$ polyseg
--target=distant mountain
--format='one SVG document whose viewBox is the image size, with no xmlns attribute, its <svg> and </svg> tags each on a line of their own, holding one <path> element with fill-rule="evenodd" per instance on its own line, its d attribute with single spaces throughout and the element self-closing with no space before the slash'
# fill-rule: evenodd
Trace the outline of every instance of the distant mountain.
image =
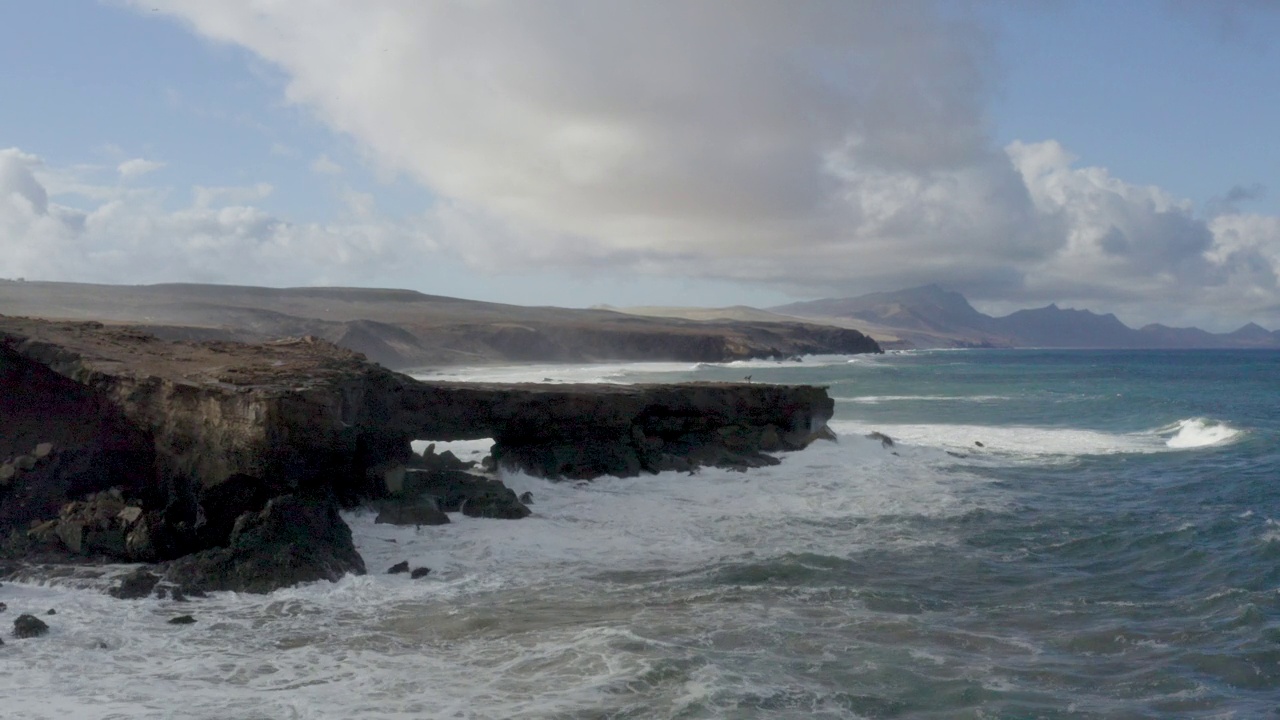
<svg viewBox="0 0 1280 720">
<path fill-rule="evenodd" d="M 1092 348 L 1280 348 L 1280 331 L 1272 332 L 1252 323 L 1230 333 L 1215 334 L 1196 328 L 1176 328 L 1155 324 L 1136 329 L 1128 327 L 1112 314 L 1097 314 L 1087 310 L 1063 309 L 1054 304 L 1042 308 L 1021 310 L 1003 317 L 993 317 L 975 310 L 962 295 L 933 284 L 901 291 L 876 293 L 851 298 L 829 299 L 796 303 L 770 308 L 771 312 L 805 318 L 838 321 L 859 321 L 886 328 L 899 337 L 902 342 L 917 347 L 1023 347 Z M 885 344 L 891 348 L 903 344 Z"/>
</svg>

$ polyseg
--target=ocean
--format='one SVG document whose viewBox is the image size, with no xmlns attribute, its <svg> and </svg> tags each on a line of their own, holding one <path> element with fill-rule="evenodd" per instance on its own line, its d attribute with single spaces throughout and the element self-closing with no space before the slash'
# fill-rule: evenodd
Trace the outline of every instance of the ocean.
<svg viewBox="0 0 1280 720">
<path fill-rule="evenodd" d="M 719 470 L 558 484 L 519 475 L 504 477 L 517 492 L 532 491 L 534 516 L 516 522 L 454 517 L 451 525 L 417 529 L 376 525 L 368 512 L 346 515 L 371 574 L 256 596 L 225 593 L 187 603 L 115 600 L 100 592 L 113 574 L 0 586 L 5 646 L 0 647 L 0 718 L 1280 718 L 1280 353 L 1263 351 L 1008 351 L 962 350 L 713 365 L 656 364 L 450 369 L 432 377 L 461 380 L 646 382 L 729 380 L 826 385 L 837 402 L 832 426 L 841 439 L 785 456 L 782 465 L 740 473 Z M 41 615 L 52 628 L 45 638 L 14 640 L 9 625 L 20 611 Z M 384 572 L 401 559 L 433 570 L 421 581 Z M 480 457 L 482 442 L 457 447 L 463 457 Z M 198 622 L 175 627 L 166 620 L 189 612 Z M 890 436 L 893 446 L 864 437 L 874 430 Z"/>
</svg>

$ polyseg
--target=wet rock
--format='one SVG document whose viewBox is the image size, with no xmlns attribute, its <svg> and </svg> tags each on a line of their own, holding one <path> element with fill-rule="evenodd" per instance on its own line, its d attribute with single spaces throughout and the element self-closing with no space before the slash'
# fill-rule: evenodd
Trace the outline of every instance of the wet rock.
<svg viewBox="0 0 1280 720">
<path fill-rule="evenodd" d="M 139 568 L 123 577 L 118 585 L 108 591 L 111 596 L 120 599 L 139 599 L 147 597 L 160 581 L 159 577 L 145 568 Z"/>
<path fill-rule="evenodd" d="M 980 441 L 975 441 L 975 446 L 980 447 L 985 447 L 985 445 Z"/>
<path fill-rule="evenodd" d="M 165 587 L 157 587 L 155 590 L 155 597 L 158 599 L 165 599 L 168 594 L 168 589 Z"/>
<path fill-rule="evenodd" d="M 28 614 L 23 614 L 14 620 L 14 636 L 18 638 L 29 638 L 41 636 L 48 632 L 49 626 L 44 622 L 35 616 Z"/>
<path fill-rule="evenodd" d="M 533 497 L 531 491 L 527 491 L 520 494 L 519 498 L 518 498 L 520 502 L 526 505 L 533 504 Z"/>
<path fill-rule="evenodd" d="M 281 494 L 280 489 L 257 477 L 245 474 L 236 474 L 217 484 L 204 488 L 199 495 L 199 504 L 205 520 L 197 529 L 198 541 L 203 548 L 227 546 L 237 519 L 245 513 L 260 511 L 271 497 Z"/>
<path fill-rule="evenodd" d="M 397 574 L 409 572 L 409 565 L 408 561 L 402 561 L 392 566 L 387 570 L 387 574 Z"/>
<path fill-rule="evenodd" d="M 46 613 L 46 615 L 57 615 L 56 610 L 51 608 Z"/>
<path fill-rule="evenodd" d="M 194 624 L 196 621 L 192 615 L 182 615 L 181 616 L 177 616 L 168 620 L 168 624 L 177 625 L 185 625 Z"/>
<path fill-rule="evenodd" d="M 532 512 L 521 503 L 515 493 L 499 481 L 458 471 L 412 471 L 406 474 L 405 496 L 433 497 L 438 508 L 446 512 L 460 512 L 470 517 L 517 519 L 528 516 Z"/>
<path fill-rule="evenodd" d="M 412 569 L 410 575 L 411 579 L 415 580 L 426 576 L 431 572 L 430 568 L 422 567 Z"/>
<path fill-rule="evenodd" d="M 7 604 L 0 602 L 0 612 L 3 612 L 7 610 Z"/>
<path fill-rule="evenodd" d="M 396 499 L 386 500 L 381 503 L 379 512 L 375 520 L 375 524 L 389 524 L 402 526 L 438 525 L 447 524 L 451 522 L 446 514 L 440 510 L 435 501 L 430 498 L 420 497 L 408 503 L 402 500 Z"/>
<path fill-rule="evenodd" d="M 353 545 L 350 529 L 341 518 L 335 501 L 329 496 L 284 495 L 271 499 L 260 512 L 246 513 L 236 520 L 228 548 L 216 548 L 178 559 L 169 564 L 167 577 L 191 594 L 194 589 L 265 593 L 300 583 L 321 580 L 335 581 L 348 573 L 365 574 L 365 564 Z"/>
<path fill-rule="evenodd" d="M 883 447 L 894 447 L 895 444 L 892 438 L 886 434 L 878 431 L 874 431 L 865 436 L 869 439 L 880 441 Z"/>
<path fill-rule="evenodd" d="M 421 469 L 434 470 L 464 470 L 474 468 L 477 463 L 473 461 L 464 461 L 460 459 L 451 451 L 447 450 L 440 454 L 435 453 L 435 444 L 432 443 L 425 448 L 422 454 L 414 464 Z"/>
</svg>

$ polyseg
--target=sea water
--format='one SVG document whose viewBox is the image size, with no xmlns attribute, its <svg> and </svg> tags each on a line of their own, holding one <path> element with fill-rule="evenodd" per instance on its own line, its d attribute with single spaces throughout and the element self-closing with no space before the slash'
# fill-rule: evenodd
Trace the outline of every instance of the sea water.
<svg viewBox="0 0 1280 720">
<path fill-rule="evenodd" d="M 838 443 L 821 442 L 773 467 L 739 473 L 717 470 L 559 484 L 513 474 L 505 482 L 534 496 L 533 516 L 516 522 L 452 516 L 453 524 L 420 529 L 375 525 L 367 512 L 346 515 L 371 573 L 257 596 L 223 593 L 192 602 L 115 600 L 100 592 L 112 575 L 0 586 L 5 645 L 0 648 L 0 718 L 1276 718 L 1280 699 L 1280 353 L 1223 351 L 1148 352 L 973 350 L 708 365 L 664 364 L 453 369 L 432 374 L 443 379 L 554 382 L 651 382 L 711 380 L 822 384 L 835 396 Z M 8 634 L 12 616 L 53 608 L 48 636 L 20 641 Z M 433 570 L 421 581 L 384 572 L 401 559 Z M 198 622 L 176 627 L 165 621 L 189 612 Z M 893 446 L 864 437 L 873 430 L 890 436 Z"/>
</svg>

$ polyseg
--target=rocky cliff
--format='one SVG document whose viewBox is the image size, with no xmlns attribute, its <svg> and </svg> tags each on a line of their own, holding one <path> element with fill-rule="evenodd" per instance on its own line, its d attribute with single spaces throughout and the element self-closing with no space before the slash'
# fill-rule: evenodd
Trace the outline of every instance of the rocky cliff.
<svg viewBox="0 0 1280 720">
<path fill-rule="evenodd" d="M 260 344 L 164 341 L 129 328 L 0 317 L 0 532 L 46 545 L 78 553 L 139 560 L 164 559 L 241 544 L 243 537 L 287 537 L 286 531 L 258 530 L 271 517 L 294 517 L 295 511 L 262 514 L 273 497 L 294 498 L 272 507 L 291 509 L 308 497 L 349 505 L 403 491 L 405 475 L 422 462 L 410 449 L 410 441 L 493 437 L 495 463 L 550 478 L 587 478 L 714 465 L 743 468 L 777 461 L 766 452 L 799 449 L 823 433 L 834 404 L 822 388 L 748 384 L 703 384 L 636 386 L 479 385 L 419 382 L 326 341 L 306 338 Z M 322 578 L 333 575 L 333 562 L 324 561 Z M 232 562 L 226 550 L 216 562 Z M 233 568 L 218 577 L 239 577 Z"/>
</svg>

